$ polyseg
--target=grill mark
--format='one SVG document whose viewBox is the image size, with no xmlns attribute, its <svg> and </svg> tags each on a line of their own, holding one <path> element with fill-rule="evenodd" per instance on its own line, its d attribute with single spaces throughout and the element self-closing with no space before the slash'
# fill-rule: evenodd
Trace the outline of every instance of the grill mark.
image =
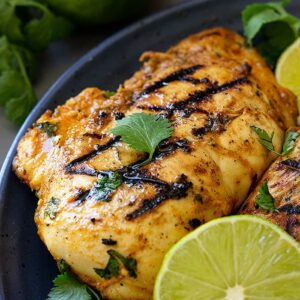
<svg viewBox="0 0 300 300">
<path fill-rule="evenodd" d="M 102 239 L 102 244 L 109 246 L 112 246 L 117 244 L 117 241 L 110 238 L 102 238 L 101 241 Z"/>
<path fill-rule="evenodd" d="M 102 152 L 110 148 L 115 144 L 120 141 L 120 137 L 115 137 L 103 145 L 96 145 L 96 149 L 72 161 L 65 166 L 65 171 L 70 174 L 82 174 L 77 172 L 75 171 L 77 170 L 73 170 L 73 168 L 80 164 L 89 160 L 96 156 Z"/>
<path fill-rule="evenodd" d="M 179 200 L 179 199 L 187 196 L 187 192 L 190 187 L 192 187 L 192 183 L 187 181 L 187 177 L 183 174 L 182 174 L 177 182 L 171 184 L 167 184 L 161 187 L 156 195 L 152 198 L 143 200 L 142 204 L 137 209 L 130 213 L 125 216 L 125 219 L 130 221 L 135 219 L 149 212 L 155 208 L 168 199 L 175 199 Z"/>
<path fill-rule="evenodd" d="M 87 165 L 81 165 L 76 168 L 69 171 L 71 174 L 95 176 L 101 175 L 105 175 L 109 176 L 113 172 L 117 172 L 123 179 L 124 183 L 132 185 L 136 185 L 142 183 L 146 183 L 151 184 L 161 190 L 161 188 L 165 189 L 169 189 L 169 184 L 150 174 L 145 169 L 141 169 L 135 168 L 135 165 L 143 161 L 139 160 L 121 168 L 117 170 L 113 171 L 108 170 L 106 171 L 99 171 Z M 165 141 L 160 144 L 157 149 L 153 156 L 154 160 L 169 155 L 178 149 L 180 149 L 186 152 L 191 152 L 192 150 L 189 145 L 189 141 L 185 139 L 171 141 Z M 86 201 L 89 195 L 91 189 L 89 189 L 80 193 L 77 197 L 74 202 L 79 205 Z"/>
<path fill-rule="evenodd" d="M 289 159 L 285 160 L 279 163 L 290 168 L 297 171 L 300 171 L 300 162 L 296 161 L 297 160 L 295 160 Z"/>
<path fill-rule="evenodd" d="M 83 134 L 83 136 L 85 136 L 98 139 L 102 139 L 105 135 L 106 134 L 91 133 L 87 133 L 89 132 Z"/>
<path fill-rule="evenodd" d="M 194 65 L 194 66 L 176 71 L 172 73 L 164 78 L 160 80 L 155 82 L 151 85 L 144 89 L 138 97 L 137 99 L 141 98 L 141 97 L 151 93 L 167 85 L 171 82 L 176 81 L 187 81 L 195 83 L 195 84 L 200 83 L 197 79 L 193 80 L 192 78 L 186 76 L 191 74 L 203 67 L 202 65 Z"/>
<path fill-rule="evenodd" d="M 90 190 L 85 190 L 87 191 L 81 190 L 77 196 L 73 203 L 74 203 L 75 206 L 82 204 L 84 202 L 85 202 Z"/>
<path fill-rule="evenodd" d="M 201 137 L 207 133 L 210 132 L 221 132 L 225 130 L 225 125 L 230 122 L 230 119 L 226 115 L 219 113 L 215 113 L 217 114 L 211 114 L 209 115 L 207 120 L 207 124 L 202 127 L 198 128 L 194 128 L 192 129 L 192 133 L 194 136 Z"/>
<path fill-rule="evenodd" d="M 221 85 L 216 85 L 212 87 L 207 88 L 205 91 L 197 91 L 192 94 L 187 98 L 183 100 L 173 103 L 168 106 L 164 107 L 165 106 L 146 106 L 138 105 L 137 107 L 141 109 L 146 109 L 158 112 L 161 111 L 166 111 L 170 113 L 172 113 L 175 111 L 181 111 L 186 110 L 188 105 L 201 102 L 208 100 L 212 96 L 214 95 L 244 84 L 250 83 L 249 79 L 246 77 L 242 77 Z"/>
<path fill-rule="evenodd" d="M 108 175 L 111 171 L 101 171 L 97 170 L 90 166 L 84 163 L 88 160 L 94 157 L 103 151 L 103 150 L 95 154 L 96 150 L 95 150 L 77 159 L 72 161 L 72 162 L 65 166 L 65 171 L 69 174 L 84 175 L 93 176 L 97 176 L 100 174 Z M 177 150 L 177 149 L 181 149 L 185 152 L 190 153 L 192 150 L 187 139 L 179 139 L 171 142 L 169 141 L 163 141 L 157 148 L 153 156 L 153 160 L 160 158 L 165 157 L 171 154 Z M 127 166 L 123 167 L 120 169 L 114 171 L 122 174 L 126 173 L 129 169 L 134 167 L 134 165 L 141 163 L 143 159 L 136 161 Z"/>
<path fill-rule="evenodd" d="M 300 214 L 300 206 L 296 205 L 295 206 L 291 204 L 284 204 L 286 205 L 282 206 L 279 208 L 277 209 L 281 212 L 286 212 L 288 214 Z"/>
</svg>

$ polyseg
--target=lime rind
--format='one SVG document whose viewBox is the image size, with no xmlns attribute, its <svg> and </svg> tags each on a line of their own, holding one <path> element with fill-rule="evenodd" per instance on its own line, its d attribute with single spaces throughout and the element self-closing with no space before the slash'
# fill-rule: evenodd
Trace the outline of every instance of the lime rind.
<svg viewBox="0 0 300 300">
<path fill-rule="evenodd" d="M 271 299 L 300 299 L 300 248 L 298 243 L 279 227 L 259 217 L 244 215 L 226 217 L 208 222 L 186 236 L 170 249 L 165 257 L 160 271 L 156 280 L 154 292 L 154 299 L 158 300 L 173 299 L 195 299 L 199 300 L 218 299 L 234 299 L 225 297 L 230 289 L 234 292 L 236 288 L 243 290 L 244 298 L 233 298 L 237 299 L 263 299 L 267 297 Z M 211 229 L 222 234 L 217 237 L 213 235 Z"/>
</svg>

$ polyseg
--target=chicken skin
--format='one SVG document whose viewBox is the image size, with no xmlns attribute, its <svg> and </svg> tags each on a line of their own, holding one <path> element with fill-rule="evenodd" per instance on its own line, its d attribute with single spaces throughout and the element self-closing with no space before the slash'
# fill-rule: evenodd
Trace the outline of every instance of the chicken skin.
<svg viewBox="0 0 300 300">
<path fill-rule="evenodd" d="M 241 212 L 245 214 L 254 214 L 267 219 L 280 226 L 296 239 L 300 243 L 300 128 L 292 128 L 288 131 L 295 133 L 296 141 L 295 146 L 291 152 L 284 156 L 279 157 L 271 166 L 265 174 L 256 188 L 250 195 L 247 201 L 242 207 Z M 256 197 L 260 194 L 259 189 L 263 183 L 267 183 L 269 191 L 274 200 L 274 207 L 272 211 L 259 207 L 256 203 Z"/>
<path fill-rule="evenodd" d="M 273 143 L 277 151 L 281 150 L 285 129 L 295 125 L 297 110 L 294 95 L 278 85 L 271 71 L 257 52 L 248 47 L 241 36 L 227 29 L 215 28 L 190 36 L 165 53 L 147 52 L 142 55 L 143 66 L 110 97 L 107 92 L 94 88 L 87 89 L 52 112 L 46 111 L 20 142 L 13 166 L 17 175 L 35 191 L 39 199 L 35 217 L 39 235 L 56 260 L 64 259 L 80 279 L 94 287 L 107 299 L 151 299 L 154 281 L 163 258 L 172 245 L 197 226 L 212 219 L 230 214 L 238 209 L 247 196 L 250 188 L 262 175 L 276 157 L 261 145 L 251 126 L 256 126 L 274 134 Z M 132 167 L 145 158 L 145 154 L 134 151 L 117 136 L 112 135 L 109 130 L 116 125 L 116 120 L 138 112 L 157 114 L 171 121 L 174 131 L 172 136 L 159 145 L 151 162 L 140 168 Z M 116 187 L 99 194 L 99 181 L 113 177 L 121 182 Z M 119 270 L 112 270 L 111 261 L 119 260 Z"/>
</svg>

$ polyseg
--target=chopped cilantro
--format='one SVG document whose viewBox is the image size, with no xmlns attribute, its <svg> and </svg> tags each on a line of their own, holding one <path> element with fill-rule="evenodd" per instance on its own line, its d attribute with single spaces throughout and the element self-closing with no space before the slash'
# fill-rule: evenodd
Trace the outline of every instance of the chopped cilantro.
<svg viewBox="0 0 300 300">
<path fill-rule="evenodd" d="M 56 132 L 57 128 L 57 125 L 47 121 L 45 122 L 39 123 L 37 124 L 37 128 L 41 129 L 43 131 L 50 137 L 54 136 Z"/>
<path fill-rule="evenodd" d="M 136 271 L 137 267 L 137 263 L 135 259 L 130 257 L 125 257 L 116 251 L 112 249 L 111 249 L 106 252 L 109 254 L 109 259 L 107 264 L 105 268 L 104 269 L 98 268 L 94 268 L 95 271 L 101 278 L 108 279 L 119 276 L 120 270 L 120 264 L 122 263 L 124 267 L 128 272 L 129 276 L 132 277 L 136 278 L 137 276 Z"/>
<path fill-rule="evenodd" d="M 270 212 L 276 211 L 276 209 L 274 203 L 274 199 L 272 195 L 270 194 L 267 182 L 265 181 L 261 186 L 259 189 L 259 193 L 256 198 L 255 203 L 260 207 L 267 210 L 272 211 Z"/>
<path fill-rule="evenodd" d="M 110 201 L 110 197 L 112 192 L 118 188 L 122 183 L 122 176 L 117 172 L 110 172 L 107 174 L 103 174 L 99 175 L 97 180 L 96 182 L 90 191 L 88 197 L 96 200 L 99 201 L 99 200 L 104 201 Z"/>
<path fill-rule="evenodd" d="M 57 214 L 60 202 L 60 199 L 52 197 L 51 198 L 47 203 L 45 206 L 44 215 L 44 217 L 48 216 L 51 220 L 55 219 Z"/>
</svg>

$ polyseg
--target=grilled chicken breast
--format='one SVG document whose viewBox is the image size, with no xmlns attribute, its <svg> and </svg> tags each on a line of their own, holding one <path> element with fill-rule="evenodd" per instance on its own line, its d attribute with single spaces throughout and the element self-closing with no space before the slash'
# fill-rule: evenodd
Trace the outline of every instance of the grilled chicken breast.
<svg viewBox="0 0 300 300">
<path fill-rule="evenodd" d="M 276 156 L 264 148 L 249 126 L 253 125 L 274 133 L 273 141 L 276 150 L 280 151 L 285 130 L 294 125 L 297 112 L 295 98 L 290 92 L 277 84 L 271 71 L 257 52 L 246 46 L 244 39 L 230 30 L 215 28 L 190 36 L 165 53 L 146 52 L 141 58 L 144 63 L 141 69 L 122 85 L 114 96 L 106 98 L 106 93 L 95 88 L 87 89 L 52 112 L 48 110 L 27 133 L 20 142 L 13 166 L 17 175 L 35 191 L 39 199 L 35 217 L 39 235 L 56 260 L 64 259 L 81 279 L 99 290 L 106 299 L 150 299 L 155 278 L 165 253 L 182 237 L 202 223 L 234 212 L 245 199 L 252 184 L 259 179 Z M 172 137 L 160 144 L 151 163 L 140 168 L 131 167 L 144 158 L 144 154 L 132 150 L 117 137 L 109 133 L 116 120 L 136 112 L 155 113 L 167 118 L 173 123 L 174 131 Z M 122 177 L 122 184 L 99 200 L 94 199 L 97 177 L 114 175 Z M 112 249 L 136 266 L 136 272 L 120 262 L 120 270 L 114 274 L 105 274 Z M 97 273 L 94 268 L 105 269 Z"/>
<path fill-rule="evenodd" d="M 280 226 L 290 234 L 300 243 L 300 128 L 292 128 L 289 130 L 298 134 L 295 147 L 291 152 L 284 156 L 278 158 L 271 166 L 265 174 L 256 188 L 251 194 L 240 211 L 245 214 L 254 214 L 260 216 L 269 220 Z M 274 200 L 275 211 L 271 211 L 259 207 L 256 203 L 256 197 L 260 194 L 259 189 L 264 182 L 266 182 L 270 193 Z"/>
</svg>

